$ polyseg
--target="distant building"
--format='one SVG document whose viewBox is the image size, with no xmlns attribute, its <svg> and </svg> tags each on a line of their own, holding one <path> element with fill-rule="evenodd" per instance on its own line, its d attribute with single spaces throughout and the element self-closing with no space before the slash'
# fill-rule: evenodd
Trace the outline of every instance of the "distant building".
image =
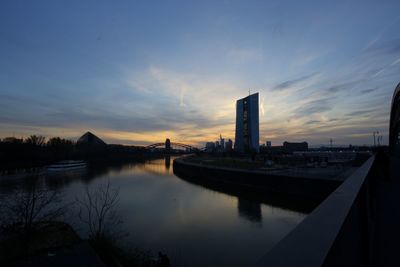
<svg viewBox="0 0 400 267">
<path fill-rule="evenodd" d="M 247 152 L 254 151 L 259 152 L 259 94 L 255 93 L 246 97 L 242 99 L 237 100 L 236 107 L 236 121 L 235 142 L 234 149 L 239 152 Z"/>
<path fill-rule="evenodd" d="M 230 152 L 232 151 L 233 143 L 231 139 L 229 139 L 225 144 L 225 150 L 226 152 Z"/>
<path fill-rule="evenodd" d="M 224 151 L 225 147 L 225 139 L 221 137 L 223 136 L 220 134 L 220 147 L 221 151 Z"/>
<path fill-rule="evenodd" d="M 272 146 L 272 145 L 271 141 L 266 141 L 266 147 L 269 148 Z"/>
<path fill-rule="evenodd" d="M 205 151 L 208 152 L 213 152 L 215 149 L 215 143 L 213 142 L 207 142 L 205 146 Z"/>
<path fill-rule="evenodd" d="M 100 147 L 106 146 L 106 143 L 98 137 L 92 133 L 90 132 L 86 132 L 85 134 L 80 137 L 77 141 L 77 145 L 80 146 L 99 147 Z"/>
<path fill-rule="evenodd" d="M 289 142 L 285 141 L 283 144 L 283 146 L 284 150 L 288 152 L 303 151 L 308 151 L 308 143 L 306 142 Z"/>
</svg>

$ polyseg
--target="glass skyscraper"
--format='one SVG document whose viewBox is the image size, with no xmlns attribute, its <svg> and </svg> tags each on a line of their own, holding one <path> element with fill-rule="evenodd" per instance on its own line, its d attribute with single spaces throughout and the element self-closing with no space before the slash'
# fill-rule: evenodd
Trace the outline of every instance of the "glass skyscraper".
<svg viewBox="0 0 400 267">
<path fill-rule="evenodd" d="M 235 142 L 234 149 L 238 152 L 244 153 L 253 152 L 259 152 L 259 94 L 255 93 L 246 97 L 242 99 L 237 100 L 236 107 L 236 121 Z"/>
</svg>

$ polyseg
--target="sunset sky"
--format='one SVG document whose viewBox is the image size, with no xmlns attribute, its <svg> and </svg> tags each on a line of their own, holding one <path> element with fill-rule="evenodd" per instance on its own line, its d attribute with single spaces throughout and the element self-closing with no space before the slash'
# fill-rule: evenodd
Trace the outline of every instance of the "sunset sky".
<svg viewBox="0 0 400 267">
<path fill-rule="evenodd" d="M 37 134 L 75 139 L 89 129 L 108 143 L 146 144 L 164 141 L 167 136 L 173 141 L 194 144 L 217 140 L 218 136 L 234 139 L 235 101 L 248 95 L 249 91 L 260 93 L 260 143 L 271 140 L 273 145 L 279 145 L 284 141 L 308 141 L 311 145 L 328 144 L 331 137 L 335 144 L 372 144 L 372 131 L 379 131 L 383 136 L 383 143 L 387 143 L 390 104 L 394 88 L 400 81 L 400 1 L 375 0 L 371 1 L 53 1 L 29 1 L 3 0 L 0 4 L 0 137 Z"/>
</svg>

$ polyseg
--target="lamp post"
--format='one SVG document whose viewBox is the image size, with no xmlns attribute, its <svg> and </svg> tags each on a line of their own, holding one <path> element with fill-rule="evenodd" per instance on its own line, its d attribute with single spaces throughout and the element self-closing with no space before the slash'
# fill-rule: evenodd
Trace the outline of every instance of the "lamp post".
<svg viewBox="0 0 400 267">
<path fill-rule="evenodd" d="M 379 134 L 379 131 L 374 131 L 373 133 L 374 143 L 374 147 L 376 147 L 376 134 Z"/>
</svg>

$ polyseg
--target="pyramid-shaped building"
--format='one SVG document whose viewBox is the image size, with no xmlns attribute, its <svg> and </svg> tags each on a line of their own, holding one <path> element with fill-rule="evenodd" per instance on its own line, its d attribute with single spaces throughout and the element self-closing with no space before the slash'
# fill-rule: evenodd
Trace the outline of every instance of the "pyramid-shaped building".
<svg viewBox="0 0 400 267">
<path fill-rule="evenodd" d="M 106 143 L 98 137 L 92 133 L 91 132 L 87 132 L 79 138 L 77 142 L 77 145 L 81 145 L 93 147 L 97 147 L 106 146 Z"/>
</svg>

